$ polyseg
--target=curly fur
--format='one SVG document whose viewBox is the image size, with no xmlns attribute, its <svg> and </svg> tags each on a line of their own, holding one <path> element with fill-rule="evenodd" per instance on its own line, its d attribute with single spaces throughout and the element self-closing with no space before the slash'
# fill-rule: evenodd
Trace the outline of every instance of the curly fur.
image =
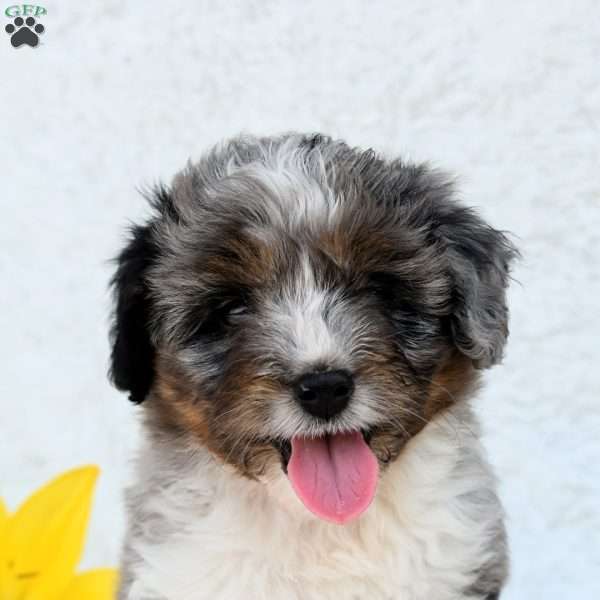
<svg viewBox="0 0 600 600">
<path fill-rule="evenodd" d="M 497 597 L 507 574 L 507 563 L 502 511 L 494 491 L 494 481 L 480 447 L 469 402 L 478 385 L 478 370 L 500 362 L 508 333 L 508 314 L 505 298 L 510 263 L 517 253 L 505 236 L 455 201 L 450 179 L 426 166 L 392 161 L 320 135 L 291 134 L 270 138 L 239 137 L 212 150 L 196 165 L 189 165 L 168 188 L 159 187 L 151 197 L 156 213 L 148 223 L 133 230 L 131 241 L 118 258 L 112 373 L 116 385 L 145 407 L 147 440 L 139 459 L 138 481 L 129 493 L 130 527 L 123 564 L 122 599 L 173 600 L 213 598 L 482 599 Z M 295 435 L 320 436 L 361 429 L 380 464 L 382 472 L 374 504 L 357 522 L 341 527 L 321 522 L 306 511 L 292 493 L 285 474 L 288 442 Z M 326 422 L 307 416 L 290 393 L 291 381 L 314 369 L 345 369 L 356 382 L 353 398 L 343 413 Z"/>
</svg>

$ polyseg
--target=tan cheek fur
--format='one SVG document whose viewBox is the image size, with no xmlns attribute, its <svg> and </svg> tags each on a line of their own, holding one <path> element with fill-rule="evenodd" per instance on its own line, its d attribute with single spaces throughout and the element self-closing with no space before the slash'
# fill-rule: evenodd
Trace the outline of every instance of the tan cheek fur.
<svg viewBox="0 0 600 600">
<path fill-rule="evenodd" d="M 456 350 L 451 353 L 437 370 L 432 380 L 427 401 L 425 405 L 424 414 L 426 421 L 430 420 L 441 411 L 448 408 L 468 395 L 475 392 L 479 384 L 479 376 L 470 359 Z"/>
<path fill-rule="evenodd" d="M 156 365 L 156 378 L 151 399 L 147 404 L 151 420 L 159 431 L 171 430 L 184 435 L 206 447 L 223 462 L 233 466 L 240 474 L 252 478 L 260 477 L 269 463 L 280 460 L 278 452 L 268 443 L 256 438 L 252 433 L 260 430 L 266 417 L 266 400 L 282 394 L 281 386 L 269 378 L 255 376 L 249 367 L 241 361 L 236 372 L 227 376 L 217 398 L 208 401 L 191 383 L 173 357 L 160 353 Z M 408 413 L 394 417 L 402 425 L 403 430 L 396 424 L 379 427 L 369 443 L 383 465 L 395 460 L 408 440 L 415 435 L 440 412 L 447 409 L 476 388 L 478 376 L 469 359 L 455 350 L 443 362 L 433 377 L 427 393 L 424 405 L 410 402 L 412 394 L 408 385 L 405 401 L 413 416 Z M 399 375 L 389 366 L 373 362 L 363 367 L 361 375 L 378 381 L 383 411 L 387 402 L 390 415 L 394 414 L 394 407 L 398 402 L 397 392 L 389 393 L 398 389 Z"/>
<path fill-rule="evenodd" d="M 387 410 L 396 422 L 378 428 L 370 441 L 370 445 L 383 466 L 395 460 L 399 455 L 407 441 L 419 433 L 435 416 L 451 407 L 459 401 L 476 390 L 479 380 L 478 372 L 474 368 L 469 358 L 454 350 L 444 359 L 432 378 L 423 400 L 417 398 L 409 377 L 404 377 L 387 373 L 385 368 L 372 365 L 367 371 L 371 377 L 377 376 L 388 380 L 387 392 L 389 397 L 382 396 L 381 401 L 383 406 L 388 403 Z M 399 398 L 397 391 L 390 394 L 390 390 L 398 390 L 398 377 L 402 382 L 401 386 L 406 392 L 402 407 L 398 407 Z"/>
<path fill-rule="evenodd" d="M 264 421 L 264 402 L 259 400 L 275 392 L 273 383 L 263 378 L 244 377 L 244 368 L 240 369 L 219 392 L 219 398 L 209 400 L 197 390 L 173 357 L 159 353 L 156 365 L 156 376 L 151 396 L 147 404 L 149 422 L 156 431 L 171 431 L 187 437 L 191 443 L 198 443 L 209 449 L 217 458 L 233 467 L 241 474 L 255 479 L 265 470 L 268 461 L 279 461 L 279 454 L 271 445 L 253 437 L 252 431 L 257 431 Z"/>
</svg>

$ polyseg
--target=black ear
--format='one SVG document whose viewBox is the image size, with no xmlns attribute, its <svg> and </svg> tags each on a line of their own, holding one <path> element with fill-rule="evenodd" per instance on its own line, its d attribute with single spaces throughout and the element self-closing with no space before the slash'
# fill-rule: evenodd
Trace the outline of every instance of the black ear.
<svg viewBox="0 0 600 600">
<path fill-rule="evenodd" d="M 501 360 L 508 332 L 508 311 L 506 301 L 506 289 L 508 282 L 510 265 L 519 253 L 505 235 L 489 226 L 471 210 L 455 205 L 446 205 L 446 209 L 439 218 L 437 231 L 445 241 L 448 261 L 453 284 L 454 306 L 451 318 L 451 328 L 455 343 L 461 352 L 472 359 L 476 368 L 488 368 Z"/>
<path fill-rule="evenodd" d="M 140 404 L 145 398 L 152 384 L 154 373 L 154 361 L 155 351 L 151 340 L 149 328 L 150 316 L 150 301 L 145 277 L 149 268 L 156 260 L 157 251 L 152 239 L 152 232 L 150 226 L 138 227 L 133 227 L 130 241 L 117 258 L 118 267 L 111 283 L 114 289 L 115 309 L 111 336 L 113 345 L 112 349 L 110 375 L 117 388 L 130 393 L 130 400 Z"/>
</svg>

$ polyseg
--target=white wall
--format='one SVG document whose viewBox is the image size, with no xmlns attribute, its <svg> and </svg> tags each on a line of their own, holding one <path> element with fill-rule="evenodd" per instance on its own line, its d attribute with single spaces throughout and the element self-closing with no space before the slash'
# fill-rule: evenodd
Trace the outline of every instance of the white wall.
<svg viewBox="0 0 600 600">
<path fill-rule="evenodd" d="M 357 144 L 419 160 L 426 159 L 461 175 L 463 199 L 479 207 L 496 227 L 513 231 L 524 255 L 511 291 L 512 333 L 505 364 L 489 374 L 488 385 L 479 402 L 491 458 L 497 468 L 508 513 L 514 565 L 508 599 L 600 599 L 600 351 L 600 6 L 595 0 L 503 2 L 459 1 L 321 2 L 132 2 L 97 0 L 93 2 L 48 2 L 42 46 L 15 50 L 0 29 L 0 175 L 0 272 L 2 307 L 0 314 L 0 493 L 14 506 L 26 493 L 59 470 L 93 460 L 103 467 L 85 566 L 116 562 L 123 521 L 119 493 L 128 476 L 128 457 L 136 439 L 135 410 L 106 381 L 109 258 L 117 252 L 127 220 L 138 218 L 146 210 L 135 188 L 170 176 L 214 141 L 240 131 L 267 133 L 292 129 L 328 132 Z"/>
</svg>

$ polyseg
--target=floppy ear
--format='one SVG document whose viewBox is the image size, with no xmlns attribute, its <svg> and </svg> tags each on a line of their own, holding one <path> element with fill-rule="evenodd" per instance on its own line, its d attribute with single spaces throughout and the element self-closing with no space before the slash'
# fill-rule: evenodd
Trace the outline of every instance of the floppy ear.
<svg viewBox="0 0 600 600">
<path fill-rule="evenodd" d="M 476 368 L 486 368 L 500 362 L 508 333 L 508 312 L 505 295 L 511 262 L 520 255 L 505 235 L 489 226 L 472 210 L 458 205 L 453 199 L 453 181 L 442 172 L 432 170 L 426 165 L 408 165 L 399 160 L 394 161 L 386 166 L 384 162 L 371 154 L 365 153 L 354 167 L 360 173 L 364 183 L 373 196 L 386 205 L 395 206 L 407 211 L 407 221 L 420 231 L 426 231 L 428 239 L 444 248 L 446 267 L 451 280 L 453 305 L 450 320 L 450 327 L 454 342 L 460 351 L 471 359 Z"/>
<path fill-rule="evenodd" d="M 156 259 L 157 251 L 152 239 L 152 233 L 150 226 L 138 227 L 133 227 L 130 241 L 117 258 L 118 267 L 111 283 L 114 289 L 115 305 L 114 319 L 111 335 L 112 346 L 110 376 L 117 388 L 130 393 L 129 399 L 135 403 L 141 403 L 145 398 L 152 384 L 154 373 L 154 360 L 155 352 L 149 332 L 150 302 L 145 277 L 148 269 Z"/>
<path fill-rule="evenodd" d="M 437 230 L 446 243 L 446 252 L 453 284 L 454 309 L 451 318 L 451 329 L 456 345 L 462 353 L 471 358 L 476 368 L 487 368 L 501 361 L 508 332 L 508 309 L 506 303 L 506 290 L 509 274 L 510 263 L 518 256 L 518 252 L 505 235 L 489 226 L 471 210 L 455 205 L 449 205 L 440 217 Z"/>
</svg>

